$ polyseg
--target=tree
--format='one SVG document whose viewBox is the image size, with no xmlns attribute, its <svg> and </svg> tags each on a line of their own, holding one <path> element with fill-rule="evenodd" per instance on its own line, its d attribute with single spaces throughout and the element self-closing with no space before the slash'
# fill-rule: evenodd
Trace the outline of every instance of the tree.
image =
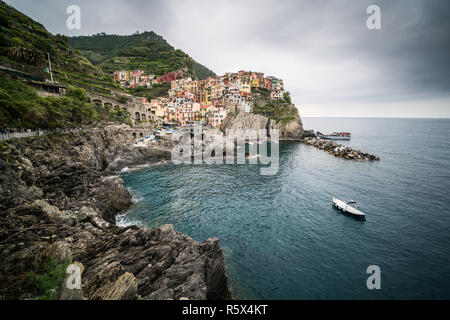
<svg viewBox="0 0 450 320">
<path fill-rule="evenodd" d="M 65 35 L 60 34 L 56 34 L 55 37 L 57 42 L 59 43 L 67 46 L 68 44 L 68 37 Z"/>
<path fill-rule="evenodd" d="M 283 98 L 285 102 L 290 104 L 292 103 L 291 100 L 290 93 L 291 92 L 287 91 L 283 94 Z"/>
</svg>

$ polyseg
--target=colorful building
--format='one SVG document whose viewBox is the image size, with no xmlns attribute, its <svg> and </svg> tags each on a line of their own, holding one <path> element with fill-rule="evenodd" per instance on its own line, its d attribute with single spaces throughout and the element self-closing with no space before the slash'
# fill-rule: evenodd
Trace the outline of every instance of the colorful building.
<svg viewBox="0 0 450 320">
<path fill-rule="evenodd" d="M 217 108 L 215 107 L 209 112 L 208 117 L 208 125 L 215 128 L 220 127 L 223 121 L 226 117 L 228 112 L 226 109 L 227 108 Z"/>
<path fill-rule="evenodd" d="M 170 83 L 175 80 L 183 78 L 183 74 L 182 71 L 179 71 L 175 72 L 169 72 L 157 78 L 157 82 L 160 83 Z"/>
</svg>

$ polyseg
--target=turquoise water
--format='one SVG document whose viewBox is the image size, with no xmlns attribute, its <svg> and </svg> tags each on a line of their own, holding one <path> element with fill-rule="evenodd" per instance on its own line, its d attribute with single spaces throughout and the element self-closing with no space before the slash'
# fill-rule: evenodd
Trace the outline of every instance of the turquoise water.
<svg viewBox="0 0 450 320">
<path fill-rule="evenodd" d="M 450 298 L 450 120 L 400 119 L 341 119 L 305 118 L 304 128 L 328 132 L 345 130 L 353 133 L 353 139 L 346 144 L 381 157 L 381 162 L 354 162 L 333 157 L 323 151 L 295 142 L 282 142 L 280 149 L 280 170 L 276 176 L 260 176 L 258 166 L 250 165 L 164 165 L 128 173 L 123 176 L 126 187 L 130 188 L 138 202 L 127 214 L 122 223 L 151 227 L 167 223 L 173 224 L 177 230 L 199 241 L 212 237 L 219 237 L 226 257 L 226 266 L 234 297 L 261 299 L 407 299 Z M 361 222 L 340 214 L 332 206 L 332 196 L 344 199 L 354 199 L 362 204 L 361 209 L 367 213 L 367 221 Z M 381 267 L 381 290 L 368 290 L 366 286 L 366 267 L 376 264 Z"/>
</svg>

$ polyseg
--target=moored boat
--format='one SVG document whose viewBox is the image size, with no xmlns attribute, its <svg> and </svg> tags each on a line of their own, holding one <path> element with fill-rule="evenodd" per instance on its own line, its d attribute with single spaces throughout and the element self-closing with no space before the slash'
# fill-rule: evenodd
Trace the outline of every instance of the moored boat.
<svg viewBox="0 0 450 320">
<path fill-rule="evenodd" d="M 332 134 L 328 134 L 328 135 L 317 132 L 317 136 L 322 139 L 331 140 L 350 140 L 351 138 L 351 133 L 347 132 L 335 132 Z"/>
<path fill-rule="evenodd" d="M 355 218 L 356 219 L 363 221 L 365 220 L 365 213 L 364 213 L 356 208 L 357 204 L 357 202 L 352 200 L 348 201 L 343 201 L 333 197 L 333 199 L 334 207 L 341 211 L 345 214 L 349 215 Z"/>
</svg>

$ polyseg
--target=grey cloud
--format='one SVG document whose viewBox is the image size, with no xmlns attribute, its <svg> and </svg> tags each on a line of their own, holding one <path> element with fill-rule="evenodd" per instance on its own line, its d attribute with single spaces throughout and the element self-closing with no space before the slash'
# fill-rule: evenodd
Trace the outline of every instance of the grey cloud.
<svg viewBox="0 0 450 320">
<path fill-rule="evenodd" d="M 170 5 L 169 1 L 147 0 L 136 0 L 132 1 L 128 0 L 98 0 L 94 1 L 90 0 L 42 0 L 38 1 L 22 0 L 10 0 L 6 2 L 12 5 L 17 9 L 37 20 L 45 25 L 50 32 L 57 33 L 61 33 L 69 35 L 88 35 L 101 32 L 105 32 L 111 34 L 131 34 L 138 30 L 142 31 L 150 29 L 154 31 L 166 32 L 170 26 L 169 22 L 173 6 Z M 77 5 L 81 8 L 82 18 L 82 26 L 81 30 L 67 30 L 66 25 L 67 16 L 66 10 L 69 5 Z"/>
<path fill-rule="evenodd" d="M 8 0 L 10 4 L 44 24 L 51 32 L 70 34 L 91 34 L 101 32 L 121 34 L 129 34 L 137 31 L 152 30 L 160 34 L 173 45 L 187 52 L 200 62 L 219 73 L 242 68 L 257 70 L 283 77 L 296 102 L 313 113 L 315 105 L 328 104 L 332 109 L 337 103 L 367 104 L 426 99 L 450 99 L 450 5 L 448 0 L 359 0 L 285 0 L 277 1 L 197 0 L 133 1 L 109 0 L 92 1 L 82 0 L 42 1 Z M 83 29 L 78 33 L 70 33 L 65 27 L 65 8 L 71 4 L 79 4 L 83 13 Z M 366 9 L 371 3 L 381 6 L 382 30 L 369 31 L 366 27 Z M 450 104 L 447 109 L 450 117 Z"/>
</svg>

